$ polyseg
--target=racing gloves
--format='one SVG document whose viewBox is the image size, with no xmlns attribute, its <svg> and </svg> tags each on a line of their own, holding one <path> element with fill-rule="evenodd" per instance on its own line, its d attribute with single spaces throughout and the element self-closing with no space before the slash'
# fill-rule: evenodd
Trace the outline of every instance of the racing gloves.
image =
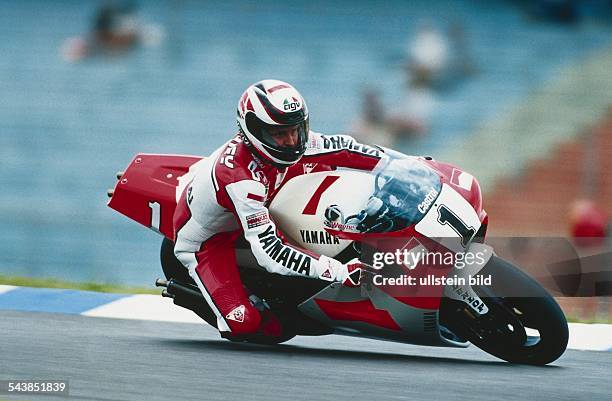
<svg viewBox="0 0 612 401">
<path fill-rule="evenodd" d="M 319 278 L 326 281 L 333 281 L 340 282 L 344 285 L 350 287 L 358 287 L 360 284 L 363 266 L 360 261 L 356 258 L 344 264 L 332 258 L 322 255 L 319 259 L 323 268 L 319 274 Z"/>
</svg>

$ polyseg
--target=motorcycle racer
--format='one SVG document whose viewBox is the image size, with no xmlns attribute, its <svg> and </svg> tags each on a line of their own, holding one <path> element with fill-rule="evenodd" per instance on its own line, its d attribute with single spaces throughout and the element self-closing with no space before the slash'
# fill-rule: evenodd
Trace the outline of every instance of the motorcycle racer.
<svg viewBox="0 0 612 401">
<path fill-rule="evenodd" d="M 323 255 L 317 255 L 288 243 L 271 218 L 267 206 L 277 190 L 289 179 L 297 175 L 339 167 L 345 167 L 372 170 L 385 154 L 381 149 L 364 145 L 345 135 L 326 136 L 310 131 L 308 108 L 301 94 L 289 84 L 275 80 L 263 80 L 252 85 L 241 95 L 237 110 L 238 134 L 218 149 L 199 166 L 191 182 L 185 187 L 174 215 L 174 252 L 177 258 L 187 269 L 217 317 L 217 326 L 223 337 L 235 339 L 252 335 L 274 338 L 283 335 L 279 320 L 245 289 L 240 278 L 235 253 L 235 243 L 242 236 L 248 241 L 258 264 L 272 273 L 340 282 L 351 287 L 360 284 L 361 264 L 355 259 L 345 264 Z"/>
</svg>

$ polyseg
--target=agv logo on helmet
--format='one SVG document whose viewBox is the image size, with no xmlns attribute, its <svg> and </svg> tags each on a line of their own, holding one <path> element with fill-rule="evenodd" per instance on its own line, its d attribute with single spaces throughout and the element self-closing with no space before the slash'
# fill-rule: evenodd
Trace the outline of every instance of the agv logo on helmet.
<svg viewBox="0 0 612 401">
<path fill-rule="evenodd" d="M 295 111 L 299 109 L 300 108 L 300 104 L 298 100 L 294 98 L 292 102 L 289 101 L 289 99 L 285 99 L 283 103 L 283 107 L 285 111 Z"/>
</svg>

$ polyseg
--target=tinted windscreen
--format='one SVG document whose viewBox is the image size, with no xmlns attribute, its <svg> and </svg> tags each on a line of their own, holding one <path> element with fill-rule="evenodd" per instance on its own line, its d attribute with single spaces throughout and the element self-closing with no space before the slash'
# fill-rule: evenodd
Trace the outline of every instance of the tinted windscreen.
<svg viewBox="0 0 612 401">
<path fill-rule="evenodd" d="M 372 172 L 375 176 L 375 183 L 374 190 L 363 210 L 359 213 L 346 219 L 347 224 L 355 225 L 360 232 L 385 232 L 401 230 L 420 221 L 427 211 L 431 208 L 441 189 L 440 177 L 434 170 L 417 158 L 408 156 L 404 158 L 393 158 Z"/>
</svg>

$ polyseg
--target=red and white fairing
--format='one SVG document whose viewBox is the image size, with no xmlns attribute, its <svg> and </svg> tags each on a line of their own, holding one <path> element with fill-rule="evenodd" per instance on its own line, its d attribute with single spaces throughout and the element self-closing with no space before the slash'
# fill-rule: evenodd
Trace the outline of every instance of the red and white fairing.
<svg viewBox="0 0 612 401">
<path fill-rule="evenodd" d="M 423 158 L 409 158 L 409 163 L 417 163 L 429 169 L 439 178 L 440 190 L 435 196 L 424 197 L 417 206 L 426 211 L 418 221 L 398 231 L 363 235 L 340 225 L 330 227 L 324 225 L 326 207 L 336 204 L 346 215 L 361 212 L 375 189 L 376 174 L 345 169 L 299 175 L 286 182 L 275 195 L 270 207 L 271 216 L 292 243 L 300 247 L 332 257 L 343 251 L 355 240 L 375 244 L 377 239 L 388 241 L 392 237 L 398 241 L 386 244 L 397 249 L 402 240 L 407 247 L 450 250 L 454 252 L 477 249 L 490 256 L 492 252 L 489 246 L 472 242 L 464 244 L 461 236 L 448 224 L 440 222 L 438 211 L 443 206 L 452 212 L 471 229 L 483 236 L 486 230 L 487 216 L 483 209 L 479 184 L 472 176 L 450 165 Z M 438 309 L 443 295 L 462 300 L 462 296 L 443 286 L 410 287 L 398 292 L 397 289 L 367 283 L 358 288 L 351 288 L 334 283 L 299 306 L 300 310 L 307 315 L 332 327 L 340 334 L 384 338 L 407 343 L 449 346 L 466 346 L 442 336 L 438 322 Z M 118 183 L 109 203 L 110 207 L 169 238 L 173 238 L 172 218 L 177 200 L 202 158 L 194 156 L 154 155 L 141 154 L 136 156 Z M 458 272 L 452 265 L 435 269 L 413 269 L 420 274 L 433 274 L 439 277 Z M 485 262 L 463 273 L 474 274 Z M 464 293 L 471 295 L 470 288 L 463 288 Z M 476 305 L 471 305 L 476 313 L 481 313 Z"/>
<path fill-rule="evenodd" d="M 366 234 L 354 232 L 354 228 L 339 223 L 332 227 L 325 223 L 325 210 L 331 205 L 336 205 L 345 216 L 357 214 L 364 209 L 375 189 L 376 171 L 371 173 L 351 170 L 338 170 L 297 177 L 286 183 L 270 205 L 271 212 L 280 227 L 298 246 L 331 256 L 336 256 L 356 240 L 374 245 L 379 250 L 392 252 L 405 247 L 411 252 L 419 249 L 456 252 L 464 252 L 469 248 L 472 252 L 481 251 L 487 259 L 461 272 L 452 266 L 424 267 L 406 267 L 406 272 L 417 277 L 431 275 L 442 277 L 451 273 L 466 276 L 475 274 L 493 253 L 487 245 L 473 243 L 463 244 L 464 240 L 450 225 L 440 222 L 439 209 L 443 206 L 454 213 L 473 233 L 486 231 L 487 215 L 483 209 L 479 184 L 471 175 L 450 165 L 423 158 L 412 157 L 406 162 L 424 165 L 439 177 L 441 190 L 430 199 L 426 197 L 416 207 L 423 207 L 426 211 L 418 221 L 398 231 Z M 439 334 L 437 314 L 442 294 L 460 300 L 471 299 L 475 313 L 486 314 L 486 307 L 469 286 L 459 289 L 441 286 L 403 287 L 378 286 L 370 283 L 356 289 L 332 285 L 301 305 L 300 310 L 311 317 L 336 327 L 339 333 L 354 335 L 382 337 L 406 342 L 435 345 L 459 345 Z"/>
<path fill-rule="evenodd" d="M 287 182 L 271 203 L 270 210 L 281 229 L 298 245 L 322 254 L 334 256 L 341 252 L 353 241 L 349 238 L 361 239 L 361 235 L 353 235 L 340 227 L 336 230 L 324 225 L 326 208 L 331 205 L 337 205 L 346 215 L 355 214 L 363 209 L 374 190 L 375 173 L 344 169 L 322 172 L 297 177 Z M 422 158 L 415 158 L 416 162 L 426 165 L 438 174 L 442 185 L 442 191 L 437 196 L 435 205 L 444 204 L 457 213 L 459 218 L 477 231 L 488 222 L 487 215 L 482 206 L 482 199 L 479 184 L 473 176 L 451 165 Z M 457 234 L 449 225 L 440 224 L 437 220 L 434 212 L 424 214 L 423 218 L 413 226 L 399 232 L 385 233 L 385 236 L 402 236 L 413 231 L 418 235 L 447 241 L 442 244 L 455 252 L 466 251 Z"/>
</svg>

